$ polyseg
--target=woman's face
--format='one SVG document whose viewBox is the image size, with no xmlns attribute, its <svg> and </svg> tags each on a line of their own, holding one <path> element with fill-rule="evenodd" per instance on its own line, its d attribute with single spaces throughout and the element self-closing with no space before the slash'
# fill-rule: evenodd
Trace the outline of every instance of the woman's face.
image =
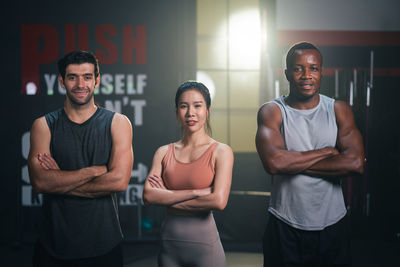
<svg viewBox="0 0 400 267">
<path fill-rule="evenodd" d="M 204 98 L 202 94 L 198 91 L 193 89 L 194 90 L 189 90 L 184 92 L 180 97 L 178 104 L 177 111 L 177 115 L 180 122 L 182 126 L 185 131 L 194 132 L 204 129 L 209 112 Z"/>
</svg>

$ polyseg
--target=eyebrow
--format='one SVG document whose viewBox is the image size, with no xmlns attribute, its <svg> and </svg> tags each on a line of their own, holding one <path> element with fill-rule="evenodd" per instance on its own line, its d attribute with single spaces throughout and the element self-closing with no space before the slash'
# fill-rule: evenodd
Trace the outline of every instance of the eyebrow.
<svg viewBox="0 0 400 267">
<path fill-rule="evenodd" d="M 320 66 L 320 64 L 309 64 L 312 66 Z M 299 64 L 294 64 L 294 66 L 303 66 L 305 65 Z"/>
<path fill-rule="evenodd" d="M 67 76 L 93 76 L 93 73 L 85 73 L 81 75 L 79 75 L 75 73 L 68 73 Z"/>
<path fill-rule="evenodd" d="M 204 101 L 202 100 L 198 101 L 196 101 L 192 102 L 196 104 L 197 103 L 204 103 Z M 188 104 L 188 102 L 182 101 L 180 101 L 179 104 Z"/>
</svg>

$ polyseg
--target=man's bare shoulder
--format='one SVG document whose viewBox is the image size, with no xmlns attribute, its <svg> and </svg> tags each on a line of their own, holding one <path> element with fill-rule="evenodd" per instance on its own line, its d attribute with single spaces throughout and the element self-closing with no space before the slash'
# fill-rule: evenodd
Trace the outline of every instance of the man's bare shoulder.
<svg viewBox="0 0 400 267">
<path fill-rule="evenodd" d="M 353 118 L 353 113 L 350 105 L 347 103 L 343 101 L 337 100 L 335 100 L 334 105 L 334 109 L 337 119 L 345 119 L 349 116 L 350 116 L 349 120 L 351 118 Z"/>
<path fill-rule="evenodd" d="M 343 101 L 339 100 L 335 100 L 334 103 L 334 107 L 336 112 L 337 110 L 339 111 L 345 109 L 351 109 L 350 105 L 347 103 Z"/>
<path fill-rule="evenodd" d="M 278 104 L 274 102 L 268 102 L 266 103 L 265 103 L 260 107 L 258 111 L 257 120 L 258 124 L 261 124 L 267 120 L 270 121 L 281 121 L 282 117 L 280 109 L 278 106 Z"/>
<path fill-rule="evenodd" d="M 115 112 L 115 114 L 114 114 L 112 122 L 118 124 L 118 125 L 122 124 L 123 125 L 131 125 L 131 123 L 128 117 L 122 114 Z"/>
<path fill-rule="evenodd" d="M 31 128 L 31 132 L 34 131 L 40 131 L 47 130 L 49 129 L 45 116 L 42 116 L 38 118 L 34 120 L 34 121 Z"/>
<path fill-rule="evenodd" d="M 124 115 L 119 113 L 115 113 L 112 120 L 111 127 L 111 133 L 114 144 L 121 144 L 122 146 L 126 146 L 127 148 L 131 148 L 132 144 L 133 132 L 132 126 L 128 118 Z"/>
</svg>

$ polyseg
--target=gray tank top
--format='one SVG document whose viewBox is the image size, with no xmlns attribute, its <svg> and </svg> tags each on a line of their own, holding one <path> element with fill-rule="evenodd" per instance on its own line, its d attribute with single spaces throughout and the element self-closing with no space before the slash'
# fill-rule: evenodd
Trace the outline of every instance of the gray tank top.
<svg viewBox="0 0 400 267">
<path fill-rule="evenodd" d="M 341 218 L 345 216 L 346 212 L 340 181 L 337 177 L 333 179 L 313 177 L 302 174 L 294 175 L 273 175 L 269 211 L 278 218 L 293 227 L 304 230 L 321 230 L 328 226 L 338 222 Z M 283 137 L 286 149 L 294 151 L 306 151 L 318 149 L 326 147 L 336 147 L 337 131 L 336 119 L 334 109 L 334 100 L 323 95 L 320 95 L 320 102 L 315 108 L 308 110 L 298 110 L 291 107 L 287 104 L 283 96 L 272 101 L 280 108 L 282 115 L 281 133 Z"/>
<path fill-rule="evenodd" d="M 66 195 L 48 194 L 43 194 L 42 217 L 40 228 L 40 241 L 49 253 L 58 259 L 71 259 L 92 257 L 102 255 L 108 252 L 122 240 L 122 233 L 119 222 L 117 206 L 117 198 L 115 193 L 97 198 L 85 198 Z M 81 124 L 70 121 L 64 110 L 60 109 L 45 115 L 51 134 L 50 152 L 62 170 L 75 170 L 96 165 L 108 165 L 112 146 L 111 125 L 114 113 L 98 106 L 97 110 L 88 120 Z"/>
</svg>

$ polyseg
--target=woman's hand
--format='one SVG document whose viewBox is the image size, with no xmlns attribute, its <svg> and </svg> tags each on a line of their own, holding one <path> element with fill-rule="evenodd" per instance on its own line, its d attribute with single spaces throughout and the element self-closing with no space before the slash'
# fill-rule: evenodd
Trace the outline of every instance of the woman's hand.
<svg viewBox="0 0 400 267">
<path fill-rule="evenodd" d="M 148 180 L 151 186 L 151 187 L 156 188 L 167 190 L 164 183 L 162 179 L 159 175 L 155 174 L 151 174 L 148 176 Z"/>
<path fill-rule="evenodd" d="M 203 196 L 210 194 L 211 194 L 212 190 L 212 187 L 208 187 L 208 188 L 201 189 L 197 189 L 196 188 L 195 193 L 198 197 Z"/>
</svg>

